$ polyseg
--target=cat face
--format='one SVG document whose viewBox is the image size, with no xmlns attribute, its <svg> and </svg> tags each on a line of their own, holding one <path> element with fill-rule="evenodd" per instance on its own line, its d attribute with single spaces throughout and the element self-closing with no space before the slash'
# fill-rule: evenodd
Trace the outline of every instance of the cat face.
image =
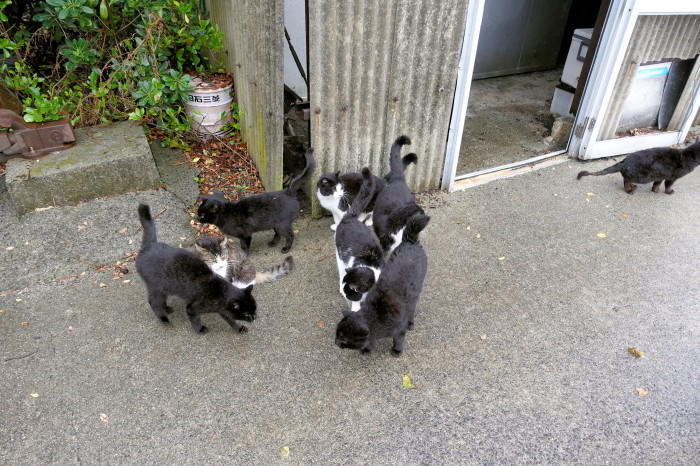
<svg viewBox="0 0 700 466">
<path fill-rule="evenodd" d="M 256 319 L 256 312 L 257 306 L 255 300 L 252 295 L 253 286 L 252 285 L 242 290 L 242 294 L 239 290 L 236 296 L 230 299 L 227 304 L 227 308 L 234 316 L 236 320 L 240 320 L 248 322 L 251 322 Z"/>
<path fill-rule="evenodd" d="M 202 201 L 197 211 L 197 218 L 200 223 L 214 224 L 223 208 L 224 204 L 222 200 L 206 197 L 202 197 Z"/>
<path fill-rule="evenodd" d="M 362 315 L 358 312 L 353 313 L 345 309 L 343 312 L 344 317 L 337 326 L 336 333 L 335 344 L 342 349 L 361 349 L 365 344 L 369 335 L 369 329 L 364 321 Z"/>
<path fill-rule="evenodd" d="M 375 282 L 375 275 L 372 269 L 365 267 L 354 267 L 346 271 L 347 272 L 343 278 L 343 290 L 347 298 L 353 301 L 359 301 L 365 293 L 371 289 Z"/>
<path fill-rule="evenodd" d="M 335 190 L 337 185 L 339 181 L 340 171 L 335 173 L 329 173 L 325 174 L 318 180 L 317 185 L 318 190 L 322 196 L 331 196 Z"/>
</svg>

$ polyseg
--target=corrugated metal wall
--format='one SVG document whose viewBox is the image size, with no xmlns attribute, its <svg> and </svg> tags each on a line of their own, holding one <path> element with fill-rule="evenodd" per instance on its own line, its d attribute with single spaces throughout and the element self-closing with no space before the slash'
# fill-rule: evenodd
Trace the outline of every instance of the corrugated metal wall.
<svg viewBox="0 0 700 466">
<path fill-rule="evenodd" d="M 242 112 L 241 123 L 242 138 L 248 143 L 249 152 L 258 167 L 263 184 L 268 191 L 282 189 L 283 143 L 282 135 L 283 115 L 283 65 L 284 5 L 283 0 L 238 0 L 234 2 L 222 0 L 209 0 L 208 10 L 214 23 L 220 27 L 225 36 L 224 41 L 226 67 L 233 73 L 237 101 Z"/>
<path fill-rule="evenodd" d="M 463 0 L 403 0 L 334 2 L 323 0 L 309 0 L 311 144 L 315 149 L 317 164 L 314 181 L 323 173 L 331 171 L 357 171 L 368 165 L 374 173 L 381 175 L 388 171 L 390 145 L 399 134 L 407 134 L 414 141 L 409 150 L 418 154 L 418 165 L 407 170 L 407 181 L 413 191 L 439 187 L 442 170 L 468 2 Z M 315 204 L 314 213 L 319 211 Z"/>
<path fill-rule="evenodd" d="M 668 16 L 640 16 L 637 21 L 613 91 L 613 97 L 601 128 L 600 139 L 604 140 L 614 137 L 622 113 L 622 109 L 631 87 L 634 76 L 640 64 L 648 62 L 674 58 L 687 59 L 695 57 L 700 51 L 700 16 L 692 15 L 670 15 Z"/>
</svg>

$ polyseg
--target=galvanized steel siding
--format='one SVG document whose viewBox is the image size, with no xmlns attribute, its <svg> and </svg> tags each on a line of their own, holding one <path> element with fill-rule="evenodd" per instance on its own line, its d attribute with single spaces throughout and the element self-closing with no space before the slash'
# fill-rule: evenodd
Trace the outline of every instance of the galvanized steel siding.
<svg viewBox="0 0 700 466">
<path fill-rule="evenodd" d="M 674 58 L 687 59 L 695 57 L 700 51 L 700 16 L 694 15 L 683 15 L 655 16 L 640 16 L 637 21 L 613 91 L 613 98 L 601 129 L 601 140 L 609 139 L 614 137 L 622 111 L 623 106 L 630 90 L 634 74 L 641 63 Z"/>
<path fill-rule="evenodd" d="M 226 66 L 233 74 L 237 101 L 242 112 L 241 123 L 242 138 L 248 143 L 248 149 L 259 170 L 262 182 L 268 191 L 282 189 L 283 148 L 282 130 L 283 120 L 283 69 L 284 5 L 283 0 L 238 0 L 234 2 L 219 0 L 209 0 L 209 10 L 213 22 L 219 26 L 224 34 L 224 42 Z"/>
<path fill-rule="evenodd" d="M 388 172 L 390 145 L 399 134 L 407 134 L 414 141 L 409 150 L 418 154 L 418 167 L 408 169 L 406 178 L 413 191 L 439 187 L 468 3 L 463 0 L 406 0 L 333 2 L 322 0 L 309 0 L 311 143 L 316 151 L 317 167 L 315 178 L 327 171 L 356 171 L 368 165 L 376 175 Z"/>
</svg>

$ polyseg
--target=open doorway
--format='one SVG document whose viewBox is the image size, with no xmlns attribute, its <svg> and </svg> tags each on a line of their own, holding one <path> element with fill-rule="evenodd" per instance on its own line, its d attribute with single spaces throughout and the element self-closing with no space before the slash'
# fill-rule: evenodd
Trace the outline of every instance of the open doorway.
<svg viewBox="0 0 700 466">
<path fill-rule="evenodd" d="M 508 166 L 537 157 L 562 152 L 566 149 L 574 118 L 571 106 L 583 64 L 588 53 L 594 26 L 601 6 L 601 0 L 489 0 L 484 6 L 465 121 L 456 172 L 458 179 Z"/>
</svg>

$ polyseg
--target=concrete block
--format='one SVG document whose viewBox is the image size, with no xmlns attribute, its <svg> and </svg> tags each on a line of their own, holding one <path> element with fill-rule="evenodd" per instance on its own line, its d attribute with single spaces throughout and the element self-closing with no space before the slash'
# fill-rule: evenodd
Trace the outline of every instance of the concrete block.
<svg viewBox="0 0 700 466">
<path fill-rule="evenodd" d="M 81 128 L 75 131 L 76 143 L 72 148 L 50 154 L 38 160 L 11 159 L 7 163 L 6 182 L 9 194 L 19 215 L 44 207 L 68 205 L 110 195 L 155 188 L 162 184 L 144 132 L 137 122 L 125 121 L 102 127 Z"/>
</svg>

